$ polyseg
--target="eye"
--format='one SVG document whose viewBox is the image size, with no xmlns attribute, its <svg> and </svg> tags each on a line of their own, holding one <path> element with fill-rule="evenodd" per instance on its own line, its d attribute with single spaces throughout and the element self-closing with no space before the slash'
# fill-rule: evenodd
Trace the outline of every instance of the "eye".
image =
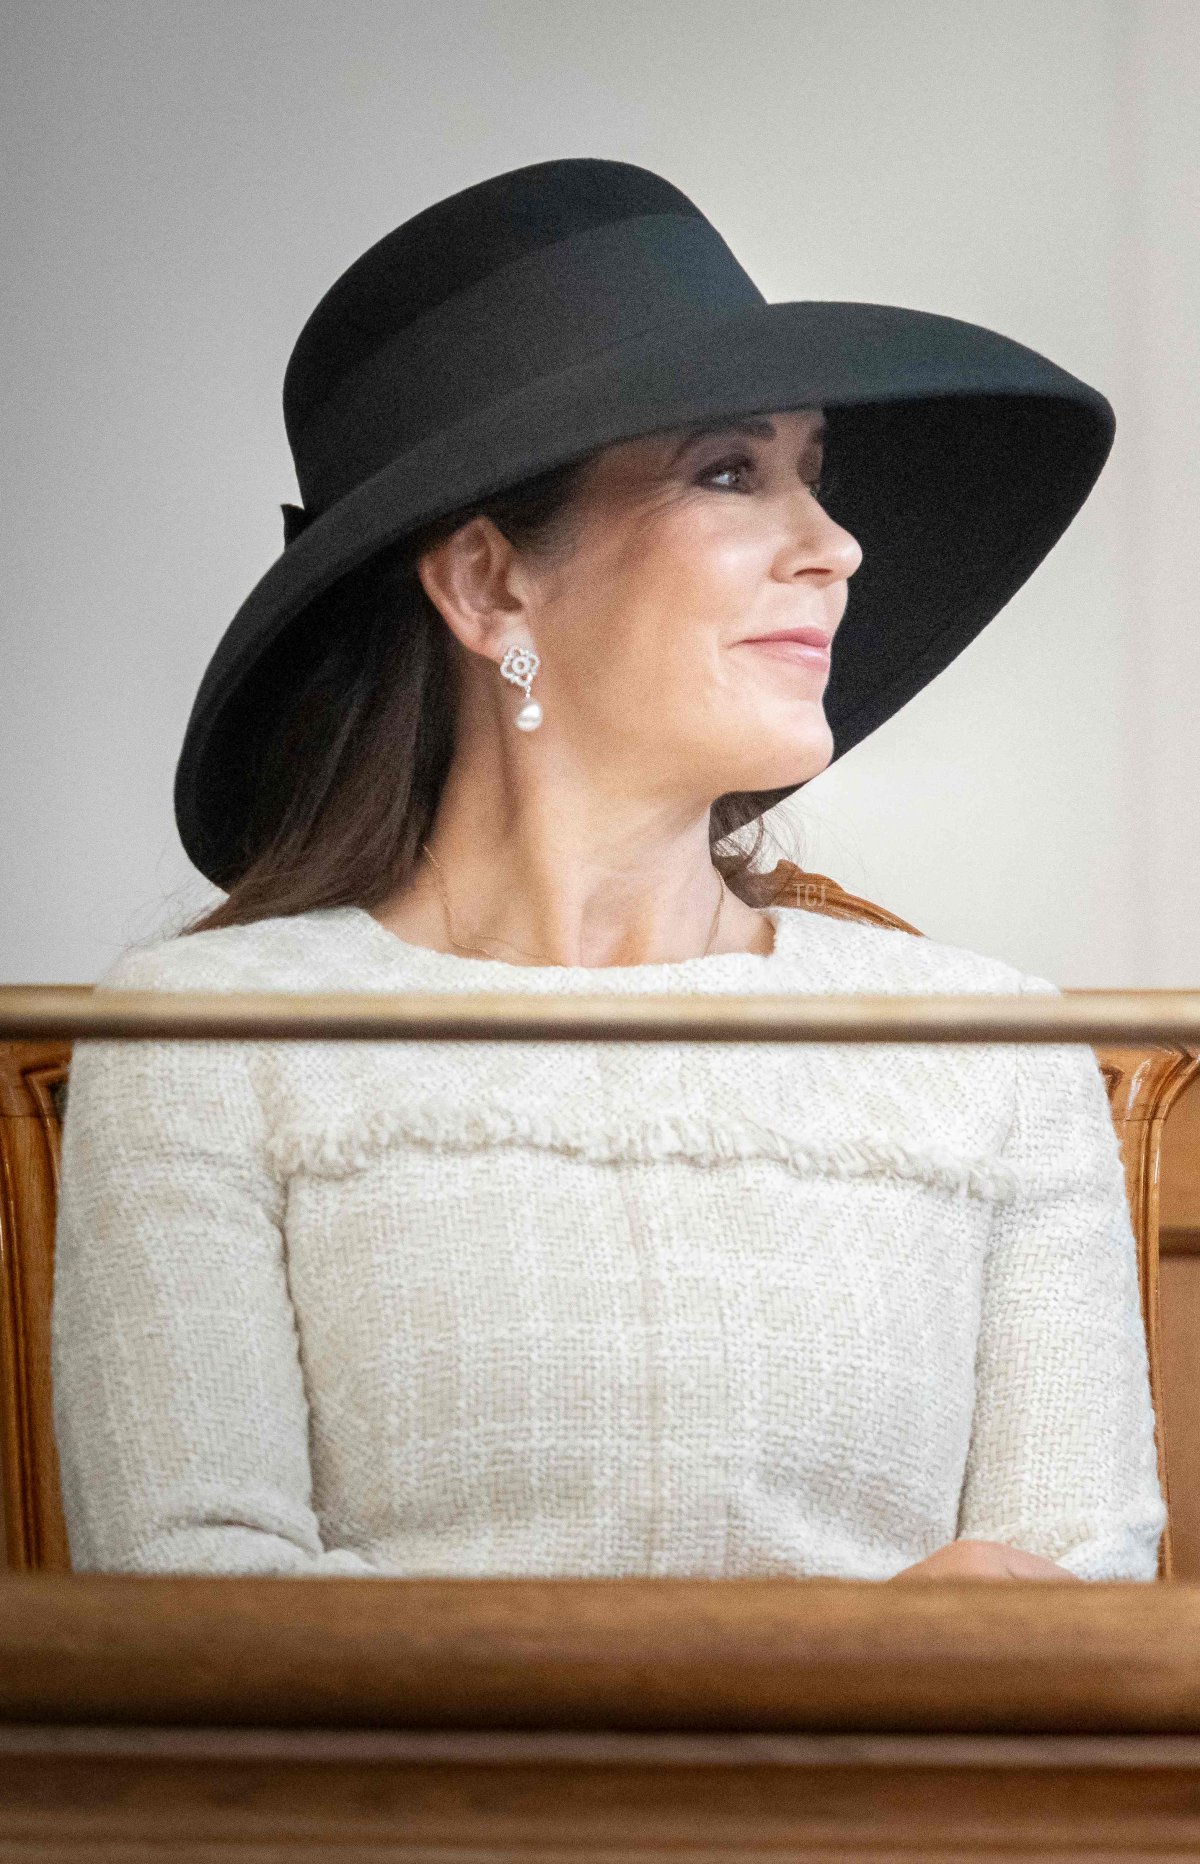
<svg viewBox="0 0 1200 1864">
<path fill-rule="evenodd" d="M 753 467 L 753 461 L 748 455 L 742 454 L 722 459 L 701 473 L 701 482 L 707 482 L 714 478 L 730 473 L 735 473 L 747 467 Z"/>
<path fill-rule="evenodd" d="M 703 471 L 700 476 L 700 482 L 704 483 L 728 473 L 736 473 L 746 468 L 753 469 L 755 462 L 751 456 L 743 453 L 725 457 Z M 819 499 L 828 491 L 832 475 L 829 467 L 823 467 L 817 478 L 803 481 L 811 493 Z"/>
</svg>

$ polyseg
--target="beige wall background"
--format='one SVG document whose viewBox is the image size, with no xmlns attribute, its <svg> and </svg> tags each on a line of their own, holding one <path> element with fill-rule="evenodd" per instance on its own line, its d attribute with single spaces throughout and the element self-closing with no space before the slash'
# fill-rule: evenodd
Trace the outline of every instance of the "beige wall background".
<svg viewBox="0 0 1200 1864">
<path fill-rule="evenodd" d="M 1200 415 L 1200 4 L 1195 0 L 708 0 L 421 0 L 10 0 L 0 11 L 3 441 L 0 464 L 0 981 L 91 981 L 125 945 L 164 933 L 216 895 L 185 857 L 174 828 L 170 788 L 187 715 L 207 659 L 242 599 L 282 546 L 279 503 L 297 496 L 279 405 L 290 345 L 316 299 L 359 251 L 430 200 L 517 163 L 582 153 L 637 161 L 666 174 L 709 214 L 768 297 L 868 299 L 945 312 L 1001 329 L 1102 388 L 1117 409 L 1117 442 L 1095 492 L 1056 549 L 990 628 L 915 702 L 769 818 L 806 864 L 895 909 L 931 936 L 998 955 L 1066 985 L 1200 987 L 1200 582 L 1196 567 Z"/>
</svg>

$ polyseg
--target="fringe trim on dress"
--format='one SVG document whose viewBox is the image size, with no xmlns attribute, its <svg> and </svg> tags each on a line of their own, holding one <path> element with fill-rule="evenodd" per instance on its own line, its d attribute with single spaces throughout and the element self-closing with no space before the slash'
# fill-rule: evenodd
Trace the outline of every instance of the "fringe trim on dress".
<svg viewBox="0 0 1200 1864">
<path fill-rule="evenodd" d="M 761 1158 L 776 1160 L 801 1176 L 833 1178 L 899 1177 L 958 1194 L 1007 1204 L 1028 1188 L 1022 1175 L 995 1154 L 973 1157 L 929 1144 L 914 1145 L 889 1132 L 834 1140 L 810 1139 L 743 1119 L 719 1121 L 673 1112 L 627 1119 L 581 1123 L 547 1113 L 529 1114 L 502 1104 L 462 1104 L 427 1100 L 371 1110 L 354 1118 L 307 1127 L 295 1123 L 275 1129 L 266 1146 L 273 1169 L 283 1177 L 298 1173 L 333 1178 L 348 1176 L 394 1145 L 411 1142 L 458 1151 L 477 1151 L 495 1146 L 531 1146 L 597 1162 L 651 1162 L 675 1158 L 703 1167 Z M 1036 1176 L 1038 1191 L 1054 1189 L 1054 1175 L 1041 1168 Z M 1077 1171 L 1064 1159 L 1063 1185 L 1077 1187 Z"/>
</svg>

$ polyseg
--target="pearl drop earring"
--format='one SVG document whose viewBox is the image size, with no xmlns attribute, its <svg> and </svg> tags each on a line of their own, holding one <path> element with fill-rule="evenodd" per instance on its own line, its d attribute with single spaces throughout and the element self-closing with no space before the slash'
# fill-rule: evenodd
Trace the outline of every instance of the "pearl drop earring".
<svg viewBox="0 0 1200 1864">
<path fill-rule="evenodd" d="M 542 708 L 538 701 L 530 698 L 531 683 L 540 666 L 540 658 L 532 648 L 510 646 L 506 651 L 500 664 L 500 672 L 507 679 L 523 688 L 527 700 L 517 714 L 514 722 L 519 730 L 534 731 L 542 722 Z"/>
</svg>

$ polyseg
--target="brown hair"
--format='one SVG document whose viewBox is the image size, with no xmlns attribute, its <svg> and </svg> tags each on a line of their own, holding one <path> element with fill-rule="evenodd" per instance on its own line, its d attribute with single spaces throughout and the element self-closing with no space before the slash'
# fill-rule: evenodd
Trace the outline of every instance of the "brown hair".
<svg viewBox="0 0 1200 1864">
<path fill-rule="evenodd" d="M 261 747 L 242 841 L 246 860 L 224 900 L 180 927 L 175 936 L 348 903 L 369 908 L 405 887 L 433 823 L 453 752 L 457 694 L 456 642 L 443 617 L 424 591 L 415 567 L 423 552 L 476 515 L 487 515 L 514 546 L 542 558 L 569 555 L 575 544 L 579 494 L 597 454 L 587 455 L 434 521 L 381 550 L 330 588 L 305 614 L 304 638 L 311 645 L 294 657 L 301 666 L 278 724 Z M 710 840 L 713 862 L 735 895 L 754 907 L 770 903 L 775 891 L 767 874 L 755 870 L 766 832 L 760 815 L 750 847 L 720 847 L 739 825 L 733 797 L 720 797 L 711 805 Z"/>
</svg>

